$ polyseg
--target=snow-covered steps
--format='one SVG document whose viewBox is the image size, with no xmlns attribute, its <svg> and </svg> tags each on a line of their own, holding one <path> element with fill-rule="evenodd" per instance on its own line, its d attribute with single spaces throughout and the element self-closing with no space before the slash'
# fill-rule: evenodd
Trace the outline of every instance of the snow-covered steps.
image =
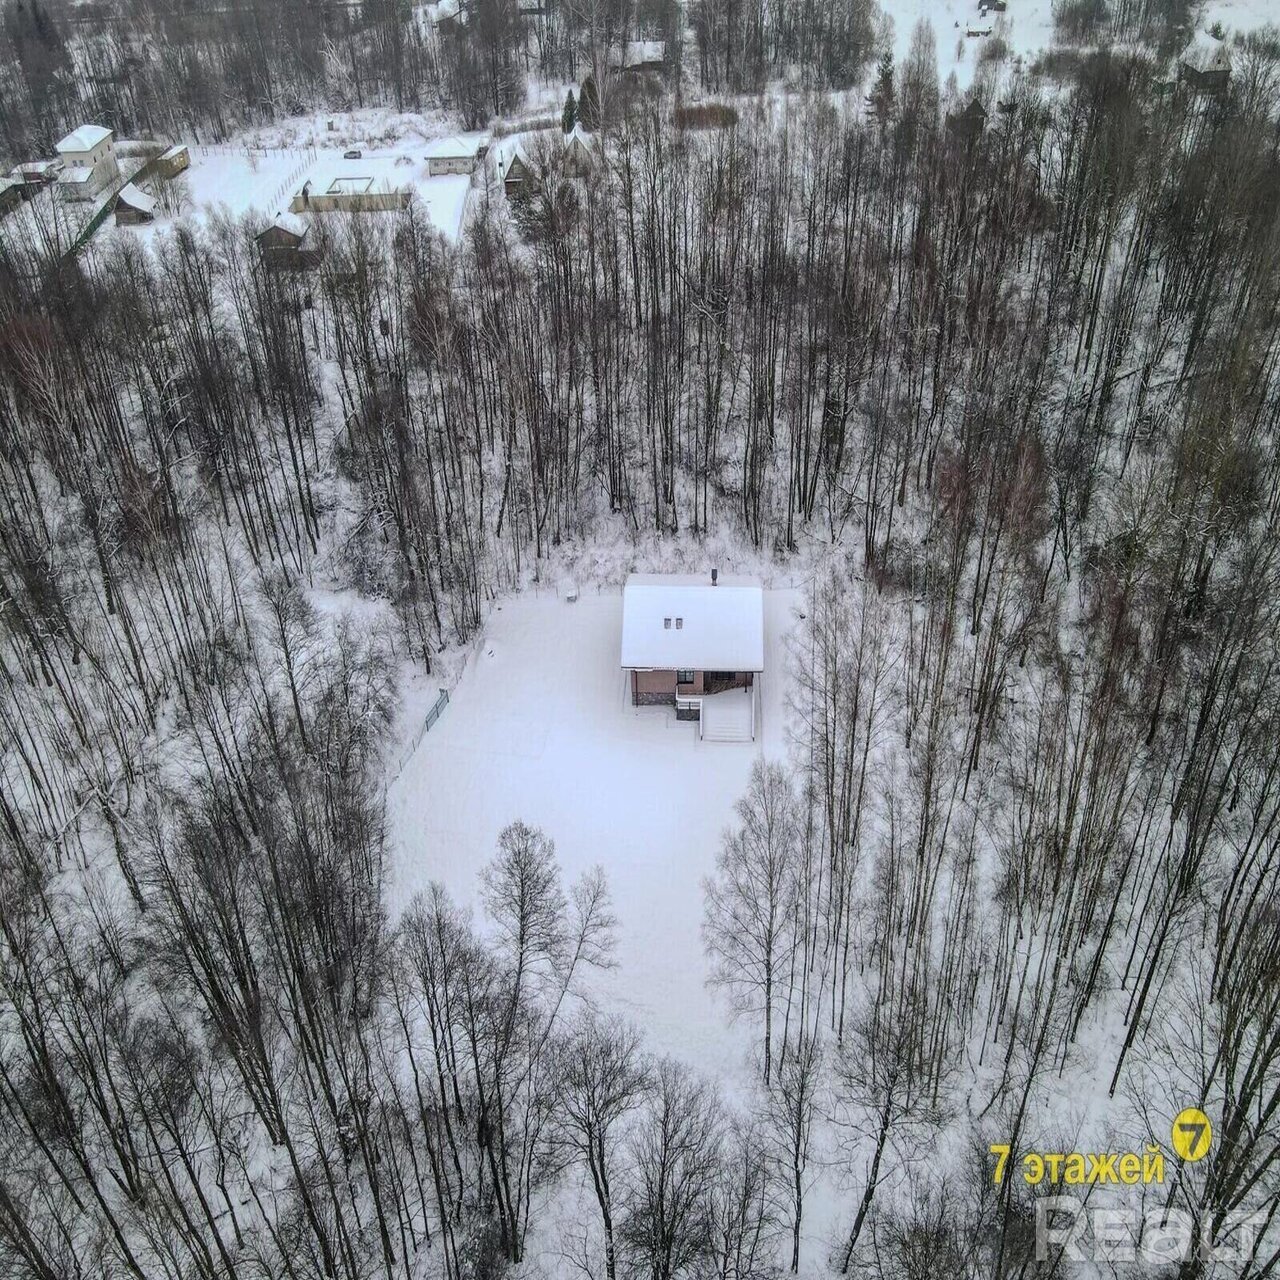
<svg viewBox="0 0 1280 1280">
<path fill-rule="evenodd" d="M 755 723 L 754 706 L 754 691 L 750 689 L 734 689 L 703 697 L 701 711 L 701 736 L 704 741 L 725 742 L 751 742 L 754 738 Z"/>
</svg>

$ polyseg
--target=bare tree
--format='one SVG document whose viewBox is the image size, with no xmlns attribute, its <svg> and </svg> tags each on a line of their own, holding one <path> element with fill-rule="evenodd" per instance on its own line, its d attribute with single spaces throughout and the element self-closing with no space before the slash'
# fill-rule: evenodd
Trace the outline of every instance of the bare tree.
<svg viewBox="0 0 1280 1280">
<path fill-rule="evenodd" d="M 617 1269 L 615 1234 L 616 1212 L 615 1165 L 622 1121 L 642 1103 L 650 1085 L 649 1067 L 642 1055 L 639 1032 L 616 1020 L 605 1021 L 589 1011 L 581 1016 L 560 1045 L 562 1057 L 559 1131 L 573 1161 L 586 1165 L 600 1212 L 605 1245 L 605 1267 L 608 1280 L 615 1280 Z"/>
<path fill-rule="evenodd" d="M 762 1072 L 766 1086 L 771 1078 L 774 1055 L 774 1014 L 790 980 L 789 960 L 797 944 L 798 879 L 801 837 L 797 799 L 791 778 L 784 766 L 760 760 L 754 764 L 747 793 L 735 807 L 740 826 L 724 834 L 715 876 L 705 881 L 703 940 L 713 962 L 711 982 L 727 990 L 737 1011 L 761 1016 L 763 1027 Z"/>
</svg>

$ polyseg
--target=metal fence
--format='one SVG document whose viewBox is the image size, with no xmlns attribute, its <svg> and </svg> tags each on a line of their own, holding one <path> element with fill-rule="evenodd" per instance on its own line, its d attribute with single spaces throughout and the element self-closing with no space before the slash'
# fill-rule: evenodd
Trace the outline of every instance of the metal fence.
<svg viewBox="0 0 1280 1280">
<path fill-rule="evenodd" d="M 450 699 L 449 689 L 442 689 L 436 701 L 427 713 L 422 724 L 414 736 L 404 753 L 396 773 L 397 778 L 417 750 L 425 736 L 439 719 Z"/>
</svg>

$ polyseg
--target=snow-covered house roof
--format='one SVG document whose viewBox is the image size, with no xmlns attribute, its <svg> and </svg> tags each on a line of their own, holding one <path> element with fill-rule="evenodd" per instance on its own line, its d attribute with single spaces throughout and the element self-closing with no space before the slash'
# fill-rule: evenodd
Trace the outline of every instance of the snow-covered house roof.
<svg viewBox="0 0 1280 1280">
<path fill-rule="evenodd" d="M 145 214 L 155 213 L 156 199 L 140 189 L 132 183 L 128 183 L 119 192 L 117 196 L 117 203 Z"/>
<path fill-rule="evenodd" d="M 493 146 L 491 153 L 499 177 L 505 177 L 509 171 L 513 161 L 518 159 L 525 168 L 531 170 L 532 165 L 523 145 L 523 134 L 512 134 L 498 140 Z"/>
<path fill-rule="evenodd" d="M 665 60 L 665 41 L 629 41 L 620 49 L 611 49 L 609 53 L 609 64 L 614 67 L 621 67 L 629 69 L 643 66 L 662 64 Z"/>
<path fill-rule="evenodd" d="M 62 138 L 56 145 L 56 150 L 61 154 L 72 154 L 90 152 L 101 143 L 112 136 L 113 131 L 100 125 L 82 125 Z"/>
<path fill-rule="evenodd" d="M 468 16 L 467 12 L 460 0 L 440 0 L 437 4 L 427 6 L 432 22 L 437 24 L 453 20 L 466 24 Z"/>
<path fill-rule="evenodd" d="M 69 186 L 78 186 L 89 182 L 93 177 L 93 169 L 86 166 L 75 166 L 64 169 L 58 176 L 58 184 Z"/>
<path fill-rule="evenodd" d="M 1203 30 L 1197 30 L 1181 58 L 1182 63 L 1202 74 L 1214 72 L 1230 73 L 1232 66 L 1231 54 L 1226 42 Z"/>
<path fill-rule="evenodd" d="M 425 157 L 430 159 L 475 158 L 486 139 L 482 134 L 468 137 L 453 135 L 448 137 L 433 140 L 426 146 Z"/>
<path fill-rule="evenodd" d="M 628 669 L 680 669 L 755 672 L 764 671 L 763 591 L 758 579 L 722 576 L 714 587 L 707 575 L 631 574 L 624 587 L 621 667 Z"/>
<path fill-rule="evenodd" d="M 11 171 L 10 176 L 25 181 L 36 179 L 50 179 L 63 168 L 64 162 L 60 159 L 44 159 L 22 162 Z"/>
<path fill-rule="evenodd" d="M 580 123 L 575 123 L 571 131 L 563 136 L 563 144 L 566 149 L 577 146 L 590 150 L 594 149 L 594 141 L 590 133 L 583 129 Z"/>
<path fill-rule="evenodd" d="M 307 236 L 308 224 L 299 216 L 287 211 L 278 211 L 267 229 L 279 229 L 300 240 Z"/>
</svg>

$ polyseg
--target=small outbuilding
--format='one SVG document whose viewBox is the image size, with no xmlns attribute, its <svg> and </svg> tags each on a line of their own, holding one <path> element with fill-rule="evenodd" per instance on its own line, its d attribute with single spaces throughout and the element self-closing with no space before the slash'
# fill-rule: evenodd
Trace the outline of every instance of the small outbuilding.
<svg viewBox="0 0 1280 1280">
<path fill-rule="evenodd" d="M 188 148 L 185 144 L 174 144 L 156 158 L 154 168 L 157 175 L 165 179 L 172 179 L 190 167 L 190 156 Z"/>
<path fill-rule="evenodd" d="M 1199 93 L 1214 95 L 1225 93 L 1228 88 L 1232 71 L 1232 60 L 1230 50 L 1225 40 L 1203 31 L 1198 31 L 1178 61 L 1177 78 L 1179 83 Z"/>
<path fill-rule="evenodd" d="M 755 693 L 764 668 L 763 588 L 756 578 L 720 577 L 714 569 L 710 575 L 630 574 L 624 588 L 621 651 L 621 666 L 628 674 L 631 705 L 670 705 L 676 708 L 678 718 L 702 719 L 707 701 L 715 695 L 746 691 L 747 697 L 732 704 L 748 718 L 749 738 L 755 735 Z"/>
<path fill-rule="evenodd" d="M 155 220 L 156 198 L 129 182 L 117 194 L 114 207 L 115 221 L 117 226 L 145 224 Z"/>
</svg>

